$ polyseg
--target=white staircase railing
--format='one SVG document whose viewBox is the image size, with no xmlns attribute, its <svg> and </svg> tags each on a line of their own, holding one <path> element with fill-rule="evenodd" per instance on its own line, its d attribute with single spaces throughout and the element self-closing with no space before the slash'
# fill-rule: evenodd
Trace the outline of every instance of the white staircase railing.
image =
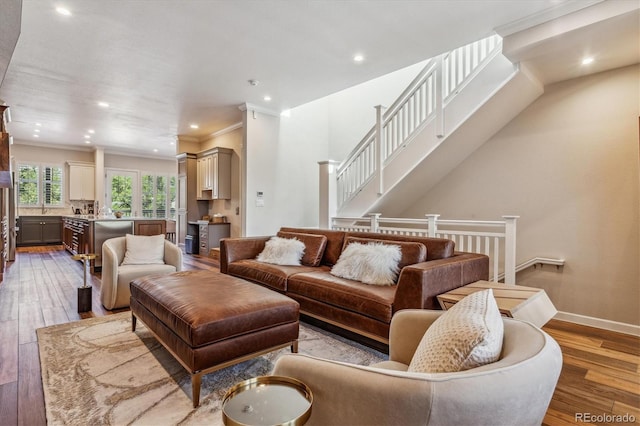
<svg viewBox="0 0 640 426">
<path fill-rule="evenodd" d="M 420 73 L 388 109 L 377 106 L 376 124 L 364 137 L 338 168 L 336 173 L 337 185 L 338 209 L 356 195 L 368 183 L 373 179 L 377 180 L 376 186 L 380 195 L 384 192 L 383 168 L 385 164 L 421 130 L 431 120 L 436 119 L 436 136 L 444 137 L 444 110 L 450 99 L 454 96 L 496 55 L 501 52 L 501 37 L 494 35 L 439 56 L 430 60 Z"/>
<path fill-rule="evenodd" d="M 515 284 L 516 276 L 516 223 L 518 216 L 503 216 L 503 221 L 447 220 L 440 219 L 438 214 L 428 214 L 425 219 L 393 218 L 384 218 L 378 213 L 373 213 L 366 217 L 333 217 L 331 221 L 331 229 L 347 231 L 374 232 L 394 235 L 423 236 L 453 239 L 456 245 L 456 251 L 461 251 L 485 254 L 490 258 L 490 279 L 497 282 L 504 278 L 505 284 Z"/>
</svg>

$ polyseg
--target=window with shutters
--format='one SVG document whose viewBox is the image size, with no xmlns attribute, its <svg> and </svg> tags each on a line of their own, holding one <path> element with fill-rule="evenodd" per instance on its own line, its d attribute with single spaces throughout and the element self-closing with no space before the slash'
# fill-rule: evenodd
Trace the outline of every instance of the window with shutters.
<svg viewBox="0 0 640 426">
<path fill-rule="evenodd" d="M 64 178 L 62 165 L 19 164 L 17 181 L 18 191 L 18 205 L 21 207 L 37 207 L 41 206 L 50 207 L 60 207 L 64 206 L 63 197 L 63 188 Z"/>
<path fill-rule="evenodd" d="M 174 175 L 162 175 L 148 174 L 142 173 L 142 184 L 141 199 L 143 216 L 151 218 L 175 218 L 175 204 L 177 177 Z"/>
</svg>

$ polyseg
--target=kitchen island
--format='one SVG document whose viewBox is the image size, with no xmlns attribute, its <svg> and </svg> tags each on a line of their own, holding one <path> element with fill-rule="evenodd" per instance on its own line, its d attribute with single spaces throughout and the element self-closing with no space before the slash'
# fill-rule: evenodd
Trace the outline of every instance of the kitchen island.
<svg viewBox="0 0 640 426">
<path fill-rule="evenodd" d="M 92 253 L 98 255 L 96 259 L 91 261 L 91 272 L 101 271 L 101 257 L 102 245 L 106 239 L 132 234 L 139 235 L 166 235 L 166 219 L 155 219 L 143 217 L 125 217 L 121 218 L 109 217 L 103 217 L 92 215 L 69 215 L 62 216 L 63 226 L 63 244 L 66 250 L 74 255 Z"/>
</svg>

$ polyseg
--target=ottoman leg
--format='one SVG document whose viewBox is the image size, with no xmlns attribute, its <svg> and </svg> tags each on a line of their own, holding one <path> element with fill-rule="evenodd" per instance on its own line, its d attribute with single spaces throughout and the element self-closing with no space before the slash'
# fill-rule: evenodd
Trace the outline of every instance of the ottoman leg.
<svg viewBox="0 0 640 426">
<path fill-rule="evenodd" d="M 196 408 L 199 406 L 199 402 L 201 385 L 201 382 L 202 372 L 194 374 L 191 375 L 192 389 L 192 395 L 193 407 Z"/>
<path fill-rule="evenodd" d="M 137 323 L 137 318 L 136 316 L 132 314 L 132 332 L 135 332 Z"/>
<path fill-rule="evenodd" d="M 298 353 L 298 340 L 296 340 L 291 343 L 291 352 L 294 353 Z"/>
</svg>

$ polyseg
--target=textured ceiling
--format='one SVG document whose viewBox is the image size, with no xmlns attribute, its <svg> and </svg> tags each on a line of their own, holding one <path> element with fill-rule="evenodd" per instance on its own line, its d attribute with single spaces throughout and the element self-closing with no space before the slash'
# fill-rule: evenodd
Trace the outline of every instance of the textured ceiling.
<svg viewBox="0 0 640 426">
<path fill-rule="evenodd" d="M 524 1 L 485 0 L 305 1 L 271 0 L 155 0 L 113 1 L 64 0 L 60 2 L 25 0 L 23 4 L 22 32 L 0 90 L 0 98 L 10 105 L 13 120 L 9 128 L 17 143 L 35 143 L 49 146 L 104 147 L 106 151 L 162 157 L 174 156 L 176 135 L 200 138 L 241 121 L 240 104 L 248 103 L 277 112 L 291 108 L 418 62 L 488 35 L 498 28 L 516 28 L 535 24 L 537 20 L 588 6 L 595 1 L 530 0 Z M 56 13 L 55 6 L 63 6 L 71 12 L 71 17 Z M 88 129 L 94 129 L 90 146 L 84 142 Z M 364 54 L 363 63 L 353 63 L 354 53 Z M 109 102 L 109 108 L 99 108 L 98 101 Z M 260 80 L 257 86 L 249 85 L 249 79 Z M 199 123 L 199 129 L 190 129 L 190 123 Z M 267 94 L 273 99 L 268 103 L 263 98 Z"/>
</svg>

